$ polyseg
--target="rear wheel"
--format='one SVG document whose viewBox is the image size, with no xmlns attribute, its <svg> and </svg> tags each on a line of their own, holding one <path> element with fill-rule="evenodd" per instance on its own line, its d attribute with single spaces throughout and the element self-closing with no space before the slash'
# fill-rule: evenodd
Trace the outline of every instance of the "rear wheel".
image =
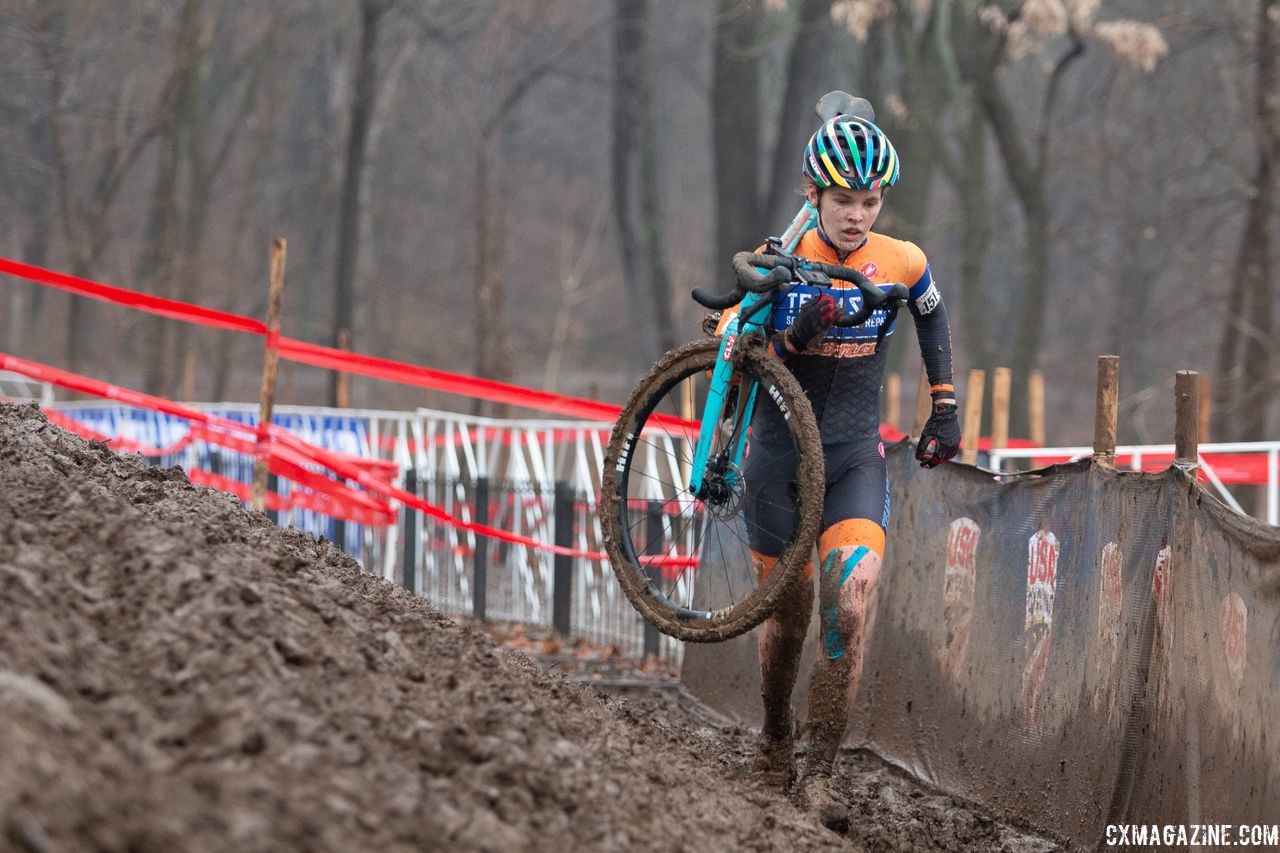
<svg viewBox="0 0 1280 853">
<path fill-rule="evenodd" d="M 765 350 L 758 335 L 737 342 L 734 384 L 705 467 L 699 495 L 690 494 L 693 455 L 712 370 L 718 357 L 719 339 L 695 342 L 667 353 L 638 384 L 615 425 L 604 459 L 600 513 L 605 547 L 623 591 L 642 616 L 662 632 L 686 641 L 721 641 L 743 633 L 763 621 L 800 574 L 817 538 L 823 499 L 823 455 L 812 410 L 794 376 Z M 746 426 L 737 415 L 753 395 L 757 424 L 764 415 L 787 427 L 773 455 L 785 463 L 769 468 L 791 472 L 785 485 L 751 481 L 750 466 L 733 464 L 734 450 Z M 764 537 L 778 561 L 761 577 L 753 561 L 752 542 L 761 543 L 764 532 L 750 527 L 745 496 L 759 494 L 765 486 L 780 486 L 795 507 L 790 531 L 770 530 Z M 763 489 L 776 495 L 780 488 Z"/>
</svg>

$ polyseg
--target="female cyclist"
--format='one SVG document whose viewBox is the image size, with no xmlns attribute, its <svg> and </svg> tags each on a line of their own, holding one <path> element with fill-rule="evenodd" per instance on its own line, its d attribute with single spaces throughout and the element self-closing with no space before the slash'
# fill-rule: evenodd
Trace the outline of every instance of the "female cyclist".
<svg viewBox="0 0 1280 853">
<path fill-rule="evenodd" d="M 798 774 L 793 773 L 795 734 L 791 696 L 812 607 L 815 575 L 813 562 L 761 629 L 759 639 L 764 719 L 759 750 L 752 767 L 767 783 L 788 786 L 799 804 L 819 811 L 833 806 L 830 785 L 834 758 L 846 727 L 850 697 L 856 692 L 863 660 L 868 602 L 881 571 L 890 504 L 883 445 L 879 432 L 879 400 L 890 327 L 878 343 L 884 312 L 877 312 L 861 328 L 836 327 L 836 320 L 861 306 L 861 295 L 855 286 L 834 279 L 829 287 L 803 283 L 779 291 L 774 301 L 772 350 L 797 377 L 813 407 L 824 446 L 826 489 L 818 556 L 820 650 L 811 678 L 807 735 Z M 915 457 L 928 469 L 952 458 L 960 445 L 947 316 L 925 255 L 915 244 L 873 232 L 887 189 L 899 179 L 899 161 L 892 142 L 872 121 L 847 114 L 826 121 L 812 136 L 804 152 L 803 172 L 807 196 L 818 212 L 817 227 L 803 234 L 795 254 L 809 259 L 856 268 L 876 284 L 905 283 L 931 390 L 934 408 L 919 439 Z M 794 522 L 795 506 L 788 492 L 795 466 L 784 441 L 787 429 L 776 412 L 761 411 L 753 422 L 745 470 L 745 513 L 755 571 L 762 576 L 771 570 Z M 730 309 L 720 321 L 721 333 L 736 313 Z"/>
</svg>

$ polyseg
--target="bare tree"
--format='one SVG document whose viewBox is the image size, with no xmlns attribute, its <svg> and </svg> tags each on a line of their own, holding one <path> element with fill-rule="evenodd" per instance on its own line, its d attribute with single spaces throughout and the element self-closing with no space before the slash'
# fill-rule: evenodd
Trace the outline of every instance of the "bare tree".
<svg viewBox="0 0 1280 853">
<path fill-rule="evenodd" d="M 617 0 L 614 23 L 615 76 L 613 93 L 612 176 L 615 216 L 623 262 L 623 279 L 630 309 L 635 316 L 651 315 L 652 322 L 643 326 L 651 355 L 675 347 L 673 311 L 674 288 L 666 256 L 663 205 L 661 195 L 654 104 L 648 53 L 649 0 Z M 648 288 L 634 286 L 638 280 L 648 281 Z M 638 202 L 633 188 L 639 184 Z"/>
<path fill-rule="evenodd" d="M 506 217 L 506 194 L 509 177 L 504 170 L 509 145 L 518 126 L 518 108 L 541 81 L 565 70 L 584 42 L 599 32 L 605 19 L 583 20 L 569 13 L 565 5 L 546 0 L 523 8 L 519 14 L 491 14 L 481 35 L 486 68 L 471 70 L 488 95 L 483 106 L 472 103 L 466 118 L 482 115 L 471 142 L 475 158 L 475 266 L 474 335 L 476 374 L 485 377 L 509 381 L 513 375 L 514 358 L 505 316 L 506 297 L 502 272 L 507 242 Z M 542 40 L 527 37 L 533 27 L 541 27 Z M 506 407 L 497 407 L 495 413 L 500 414 Z"/>
<path fill-rule="evenodd" d="M 383 18 L 393 4 L 393 0 L 362 0 L 360 8 L 360 39 L 356 59 L 355 85 L 352 94 L 343 172 L 342 194 L 339 209 L 339 233 L 335 268 L 333 345 L 338 346 L 345 330 L 348 335 L 355 335 L 355 281 L 360 245 L 361 190 L 369 131 L 378 82 L 377 52 L 379 29 Z M 337 405 L 339 375 L 335 372 L 330 374 L 330 405 Z"/>
<path fill-rule="evenodd" d="M 777 136 L 772 155 L 768 184 L 768 194 L 762 209 L 770 222 L 765 228 L 780 230 L 791 217 L 799 203 L 796 193 L 800 180 L 801 152 L 816 123 L 813 107 L 819 97 L 827 91 L 840 87 L 824 84 L 825 73 L 835 53 L 834 28 L 831 19 L 833 0 L 800 0 L 799 17 L 793 33 L 785 71 L 785 84 L 776 119 Z"/>
<path fill-rule="evenodd" d="M 149 99 L 136 90 L 145 88 L 146 67 L 124 56 L 115 71 L 120 75 L 114 103 L 89 109 L 84 103 L 85 91 L 80 74 L 89 70 L 76 67 L 71 47 L 104 22 L 104 16 L 115 14 L 113 4 L 77 5 L 74 11 L 65 4 L 49 2 L 38 9 L 33 24 L 36 51 L 48 81 L 49 149 L 60 232 L 73 275 L 92 277 L 115 233 L 111 214 L 126 180 L 171 115 L 174 90 L 168 85 L 151 98 L 152 108 L 139 111 L 137 103 Z M 66 347 L 68 368 L 76 372 L 86 360 L 92 335 L 87 324 L 84 299 L 72 299 L 69 308 Z"/>
<path fill-rule="evenodd" d="M 760 196 L 762 187 L 760 146 L 761 102 L 759 61 L 762 50 L 761 18 L 762 12 L 761 0 L 719 0 L 714 35 L 712 107 L 712 142 L 715 188 L 716 262 L 726 264 L 734 252 L 753 247 L 759 243 L 763 205 Z"/>
<path fill-rule="evenodd" d="M 1276 55 L 1280 48 L 1280 1 L 1258 0 L 1254 49 L 1253 144 L 1256 159 L 1238 251 L 1219 352 L 1218 374 L 1219 402 L 1214 433 L 1227 440 L 1258 440 L 1266 434 L 1268 409 L 1277 389 L 1272 366 L 1275 362 L 1273 273 L 1271 263 L 1273 218 L 1276 214 L 1276 178 L 1280 155 L 1280 83 Z"/>
</svg>

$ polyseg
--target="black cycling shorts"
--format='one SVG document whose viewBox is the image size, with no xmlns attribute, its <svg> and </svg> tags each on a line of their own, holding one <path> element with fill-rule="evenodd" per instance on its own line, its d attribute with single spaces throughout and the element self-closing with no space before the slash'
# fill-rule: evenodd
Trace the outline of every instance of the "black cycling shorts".
<svg viewBox="0 0 1280 853">
<path fill-rule="evenodd" d="M 743 466 L 745 489 L 743 507 L 749 543 L 752 550 L 765 556 L 776 557 L 780 555 L 795 528 L 797 512 L 795 501 L 795 449 L 793 445 L 751 440 Z M 882 442 L 858 442 L 824 445 L 826 489 L 821 530 L 825 530 L 840 521 L 861 518 L 876 521 L 887 530 L 890 503 L 888 482 Z"/>
</svg>

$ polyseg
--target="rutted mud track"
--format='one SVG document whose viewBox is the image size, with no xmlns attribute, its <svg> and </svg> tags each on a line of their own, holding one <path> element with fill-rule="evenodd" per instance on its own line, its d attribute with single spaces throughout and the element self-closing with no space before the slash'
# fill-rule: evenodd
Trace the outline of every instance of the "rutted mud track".
<svg viewBox="0 0 1280 853">
<path fill-rule="evenodd" d="M 777 795 L 756 790 L 741 769 L 750 741 L 748 732 L 713 727 L 672 694 L 639 698 L 607 695 L 496 646 L 487 636 L 446 620 L 422 600 L 368 575 L 331 546 L 247 512 L 231 497 L 189 484 L 180 470 L 156 470 L 53 428 L 33 407 L 0 406 L 0 850 L 411 850 L 632 849 L 685 850 L 852 849 L 854 842 L 821 826 Z M 912 788 L 893 773 L 852 757 L 844 779 L 855 819 L 850 835 L 872 848 L 1048 850 L 1048 845 Z"/>
</svg>

